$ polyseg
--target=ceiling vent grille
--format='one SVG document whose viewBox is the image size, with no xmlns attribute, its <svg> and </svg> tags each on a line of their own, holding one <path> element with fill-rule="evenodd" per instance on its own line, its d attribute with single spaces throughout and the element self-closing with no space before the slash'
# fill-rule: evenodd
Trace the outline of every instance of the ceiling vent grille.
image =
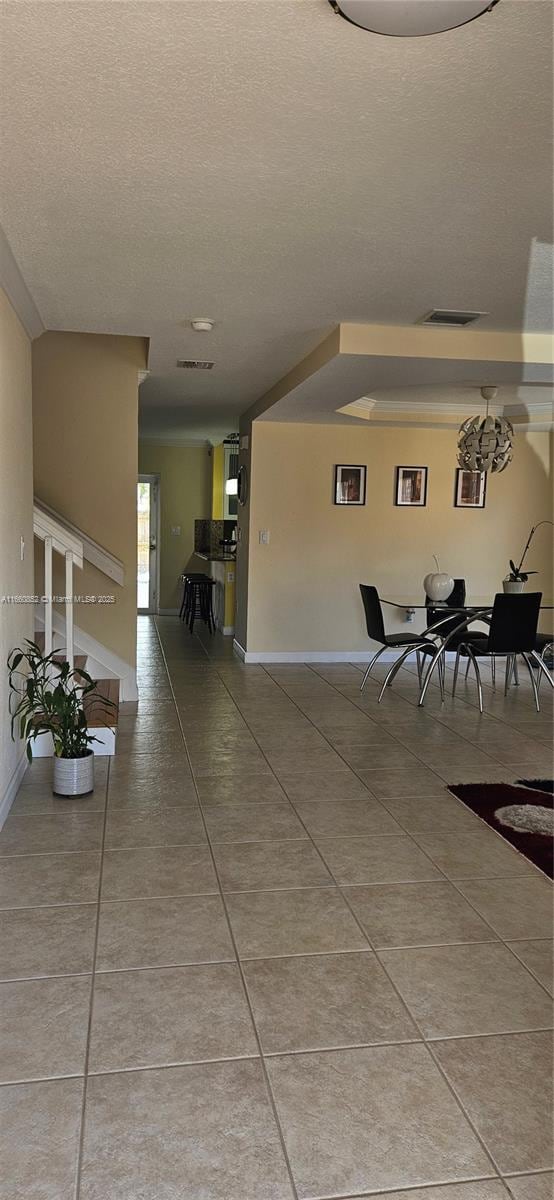
<svg viewBox="0 0 554 1200">
<path fill-rule="evenodd" d="M 176 365 L 179 368 L 197 370 L 210 370 L 215 366 L 214 361 L 194 359 L 178 359 Z"/>
<path fill-rule="evenodd" d="M 475 311 L 439 310 L 433 310 L 415 323 L 430 326 L 441 326 L 461 328 L 465 327 L 477 321 L 480 317 L 488 315 L 487 313 Z"/>
</svg>

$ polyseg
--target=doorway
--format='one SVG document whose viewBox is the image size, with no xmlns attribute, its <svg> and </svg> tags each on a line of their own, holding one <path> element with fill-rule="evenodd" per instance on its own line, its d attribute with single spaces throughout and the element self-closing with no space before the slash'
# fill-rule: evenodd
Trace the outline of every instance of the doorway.
<svg viewBox="0 0 554 1200">
<path fill-rule="evenodd" d="M 154 613 L 158 611 L 159 581 L 159 558 L 158 554 L 159 534 L 159 477 L 155 475 L 139 475 L 137 487 L 137 609 L 139 613 Z"/>
</svg>

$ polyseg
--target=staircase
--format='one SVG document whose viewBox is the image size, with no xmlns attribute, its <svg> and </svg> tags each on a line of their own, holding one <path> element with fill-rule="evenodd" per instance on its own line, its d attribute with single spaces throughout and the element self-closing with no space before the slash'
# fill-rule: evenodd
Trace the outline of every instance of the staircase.
<svg viewBox="0 0 554 1200">
<path fill-rule="evenodd" d="M 91 539 L 63 520 L 51 509 L 35 500 L 33 515 L 33 534 L 44 542 L 44 576 L 42 592 L 35 581 L 35 590 L 44 597 L 43 629 L 35 628 L 34 639 L 44 655 L 57 650 L 54 661 L 59 664 L 67 661 L 73 669 L 88 671 L 97 682 L 97 689 L 87 697 L 85 703 L 88 725 L 96 740 L 91 747 L 96 755 L 111 755 L 115 754 L 120 686 L 120 679 L 114 675 L 99 678 L 97 659 L 90 663 L 87 653 L 79 653 L 75 643 L 74 608 L 74 568 L 82 568 L 85 557 L 118 582 L 123 580 L 123 567 L 121 563 Z M 65 561 L 65 619 L 62 623 L 54 610 L 52 581 L 53 575 L 53 557 L 55 553 L 63 556 Z M 47 757 L 53 754 L 51 734 L 41 734 L 33 745 L 34 757 Z M 104 704 L 105 699 L 111 701 L 116 707 Z M 55 624 L 64 626 L 54 629 Z"/>
</svg>

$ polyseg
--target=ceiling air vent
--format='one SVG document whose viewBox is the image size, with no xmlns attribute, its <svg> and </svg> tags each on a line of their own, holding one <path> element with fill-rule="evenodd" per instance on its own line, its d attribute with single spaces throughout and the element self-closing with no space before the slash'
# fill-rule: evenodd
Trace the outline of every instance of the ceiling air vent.
<svg viewBox="0 0 554 1200">
<path fill-rule="evenodd" d="M 178 359 L 176 364 L 178 368 L 197 370 L 211 370 L 214 366 L 214 362 L 209 360 L 189 359 Z"/>
<path fill-rule="evenodd" d="M 462 328 L 478 320 L 479 318 L 488 314 L 483 312 L 469 311 L 445 310 L 433 310 L 415 323 L 430 326 L 441 326 Z"/>
</svg>

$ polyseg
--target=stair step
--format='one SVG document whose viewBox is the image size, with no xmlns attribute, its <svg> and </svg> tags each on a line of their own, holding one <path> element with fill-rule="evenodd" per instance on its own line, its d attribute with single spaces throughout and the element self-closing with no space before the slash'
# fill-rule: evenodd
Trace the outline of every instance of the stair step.
<svg viewBox="0 0 554 1200">
<path fill-rule="evenodd" d="M 97 692 L 91 692 L 85 700 L 84 705 L 89 728 L 100 728 L 108 726 L 112 728 L 116 727 L 118 722 L 119 694 L 120 679 L 112 678 L 97 681 Z M 116 708 L 106 707 L 104 699 L 112 701 Z"/>
<path fill-rule="evenodd" d="M 110 678 L 96 680 L 96 691 L 89 694 L 84 703 L 88 726 L 93 729 L 106 728 L 106 727 L 115 728 L 118 722 L 120 679 Z M 40 630 L 35 630 L 33 639 L 43 654 L 45 647 L 45 632 Z M 87 656 L 76 654 L 74 660 L 74 666 L 77 671 L 86 669 Z M 62 652 L 56 655 L 54 660 L 58 665 L 67 660 L 65 656 Z M 106 706 L 104 700 L 111 700 L 116 707 Z"/>
</svg>

